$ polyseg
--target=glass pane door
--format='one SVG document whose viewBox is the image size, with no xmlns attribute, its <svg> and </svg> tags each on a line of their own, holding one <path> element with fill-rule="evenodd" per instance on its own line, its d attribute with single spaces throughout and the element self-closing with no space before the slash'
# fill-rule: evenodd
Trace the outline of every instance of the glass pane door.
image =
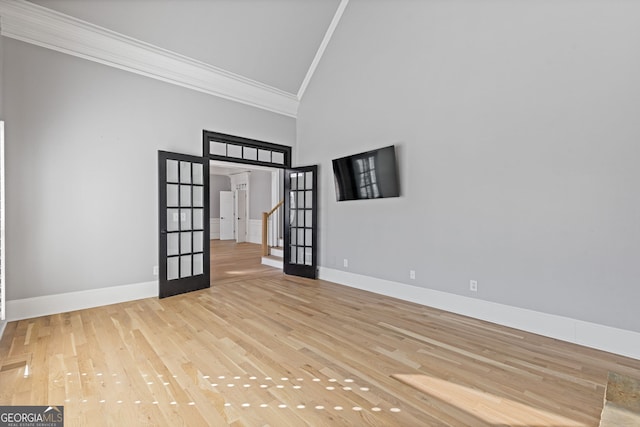
<svg viewBox="0 0 640 427">
<path fill-rule="evenodd" d="M 159 268 L 160 298 L 210 287 L 209 228 L 209 188 L 208 163 L 202 157 L 159 151 Z"/>
<path fill-rule="evenodd" d="M 285 222 L 284 273 L 293 275 L 317 279 L 317 165 L 293 169 L 287 169 L 285 175 Z"/>
</svg>

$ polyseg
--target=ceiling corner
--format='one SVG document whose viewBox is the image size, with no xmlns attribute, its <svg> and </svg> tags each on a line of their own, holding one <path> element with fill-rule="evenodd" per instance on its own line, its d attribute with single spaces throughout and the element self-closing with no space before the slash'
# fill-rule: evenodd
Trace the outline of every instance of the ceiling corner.
<svg viewBox="0 0 640 427">
<path fill-rule="evenodd" d="M 315 71 L 335 31 L 348 4 L 349 0 L 341 0 L 339 4 L 332 20 L 318 49 L 301 85 L 297 94 L 297 100 L 301 101 Z"/>
</svg>

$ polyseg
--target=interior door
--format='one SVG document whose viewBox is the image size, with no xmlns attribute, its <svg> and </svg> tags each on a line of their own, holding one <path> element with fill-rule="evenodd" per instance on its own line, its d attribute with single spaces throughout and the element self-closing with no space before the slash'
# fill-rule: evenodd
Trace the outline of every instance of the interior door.
<svg viewBox="0 0 640 427">
<path fill-rule="evenodd" d="M 161 298 L 210 287 L 210 259 L 209 232 L 209 163 L 202 157 L 159 151 L 158 155 L 159 171 L 159 297 Z"/>
<path fill-rule="evenodd" d="M 234 212 L 233 191 L 220 191 L 220 240 L 230 240 L 234 239 Z"/>
<path fill-rule="evenodd" d="M 236 198 L 235 196 L 236 203 L 235 207 L 236 217 L 236 243 L 246 242 L 247 230 L 247 190 L 236 190 Z"/>
<path fill-rule="evenodd" d="M 317 250 L 318 246 L 317 231 L 317 165 L 291 169 L 286 169 L 284 179 L 285 196 L 284 215 L 284 272 L 287 274 L 317 279 Z"/>
</svg>

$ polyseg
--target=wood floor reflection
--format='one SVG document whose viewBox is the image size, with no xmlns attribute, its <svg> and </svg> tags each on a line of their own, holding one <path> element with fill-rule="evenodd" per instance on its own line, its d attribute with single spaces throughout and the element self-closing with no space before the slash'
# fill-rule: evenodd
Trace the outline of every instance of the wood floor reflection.
<svg viewBox="0 0 640 427">
<path fill-rule="evenodd" d="M 210 240 L 211 256 L 211 284 L 224 283 L 230 280 L 242 280 L 249 277 L 279 275 L 281 274 L 281 270 L 261 264 L 261 257 L 262 249 L 261 245 L 250 243 L 237 243 L 233 240 Z"/>
</svg>

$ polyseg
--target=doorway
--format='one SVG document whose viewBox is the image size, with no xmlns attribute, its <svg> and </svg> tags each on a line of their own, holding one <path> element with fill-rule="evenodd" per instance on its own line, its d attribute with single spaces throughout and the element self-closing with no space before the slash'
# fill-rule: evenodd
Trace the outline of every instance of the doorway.
<svg viewBox="0 0 640 427">
<path fill-rule="evenodd" d="M 219 202 L 219 240 L 233 240 L 239 243 L 248 241 L 249 226 L 248 201 L 248 190 L 237 189 L 235 190 L 220 190 L 217 199 L 213 193 L 211 198 Z M 213 224 L 211 228 L 214 233 L 218 229 Z M 212 211 L 212 219 L 216 219 L 215 211 Z"/>
<path fill-rule="evenodd" d="M 277 168 L 283 171 L 282 184 L 278 187 L 283 189 L 284 208 L 280 222 L 282 226 L 284 251 L 283 270 L 286 274 L 301 276 L 315 279 L 318 275 L 318 236 L 317 232 L 318 212 L 318 165 L 293 168 L 291 164 L 292 147 L 230 135 L 213 132 L 204 130 L 203 135 L 203 156 L 209 159 L 248 165 Z"/>
<path fill-rule="evenodd" d="M 291 168 L 292 147 L 203 130 L 203 157 L 163 151 L 158 151 L 159 215 L 158 231 L 159 249 L 159 294 L 161 298 L 210 286 L 210 245 L 200 245 L 203 239 L 212 234 L 210 230 L 210 161 L 222 161 L 245 166 L 275 168 L 284 172 L 283 184 L 277 188 L 284 188 L 284 209 L 281 220 L 284 246 L 283 271 L 288 274 L 317 279 L 317 208 L 318 193 L 317 188 L 317 165 L 301 168 Z M 232 189 L 247 191 L 247 203 L 235 209 L 246 209 L 251 217 L 250 180 L 245 188 Z M 251 220 L 248 229 L 240 230 L 251 239 Z"/>
<path fill-rule="evenodd" d="M 234 257 L 246 264 L 252 256 L 257 264 L 262 263 L 262 213 L 270 211 L 283 198 L 282 187 L 282 169 L 217 161 L 210 161 L 210 188 L 211 214 L 210 223 L 211 255 L 212 259 L 222 257 L 222 263 L 212 263 L 212 281 L 225 275 L 213 269 L 237 268 L 233 266 Z M 277 227 L 269 230 L 282 239 L 283 235 L 281 220 L 282 216 L 279 210 L 273 217 L 271 223 Z"/>
</svg>

